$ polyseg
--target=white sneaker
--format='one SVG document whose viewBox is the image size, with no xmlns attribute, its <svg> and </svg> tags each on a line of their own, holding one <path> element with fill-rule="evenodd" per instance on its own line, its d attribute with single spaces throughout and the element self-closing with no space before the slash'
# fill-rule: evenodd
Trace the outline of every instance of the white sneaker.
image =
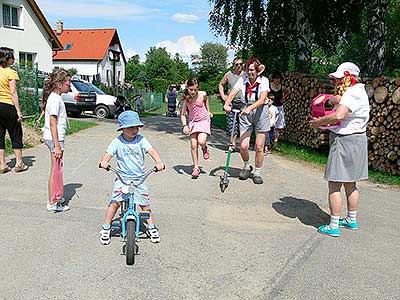
<svg viewBox="0 0 400 300">
<path fill-rule="evenodd" d="M 107 229 L 102 228 L 102 230 L 100 232 L 100 242 L 102 245 L 106 245 L 110 244 L 111 240 L 111 229 L 105 230 Z"/>
<path fill-rule="evenodd" d="M 47 210 L 51 212 L 64 212 L 69 210 L 71 208 L 67 205 L 63 205 L 58 202 L 57 202 L 53 204 L 47 204 Z"/>
<path fill-rule="evenodd" d="M 159 243 L 160 241 L 160 237 L 159 232 L 156 226 L 151 229 L 147 229 L 146 233 L 148 237 L 152 243 Z"/>
</svg>

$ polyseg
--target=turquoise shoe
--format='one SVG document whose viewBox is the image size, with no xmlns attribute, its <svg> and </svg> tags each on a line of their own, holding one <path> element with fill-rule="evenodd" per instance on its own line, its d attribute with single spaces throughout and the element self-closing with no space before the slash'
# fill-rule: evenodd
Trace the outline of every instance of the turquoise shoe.
<svg viewBox="0 0 400 300">
<path fill-rule="evenodd" d="M 358 226 L 359 227 L 357 222 L 348 222 L 346 218 L 342 218 L 344 219 L 339 219 L 339 223 L 338 223 L 340 227 L 342 227 L 353 230 L 358 230 Z"/>
<path fill-rule="evenodd" d="M 338 228 L 332 228 L 328 225 L 323 225 L 319 227 L 318 230 L 319 233 L 334 237 L 339 237 L 340 235 L 340 229 Z"/>
</svg>

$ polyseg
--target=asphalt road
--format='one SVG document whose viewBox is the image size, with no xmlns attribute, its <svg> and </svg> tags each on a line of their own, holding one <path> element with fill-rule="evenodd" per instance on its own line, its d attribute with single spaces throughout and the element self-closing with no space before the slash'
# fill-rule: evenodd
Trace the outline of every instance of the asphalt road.
<svg viewBox="0 0 400 300">
<path fill-rule="evenodd" d="M 201 162 L 204 172 L 197 181 L 190 178 L 191 164 L 188 140 L 181 133 L 178 119 L 159 117 L 144 118 L 146 125 L 141 131 L 159 151 L 168 168 L 163 172 L 152 175 L 148 180 L 155 218 L 161 234 L 161 243 L 156 245 L 145 239 L 140 240 L 140 253 L 134 266 L 127 267 L 121 251 L 122 243 L 118 237 L 113 238 L 110 246 L 102 246 L 98 239 L 113 181 L 113 175 L 96 167 L 110 141 L 117 135 L 115 122 L 99 122 L 99 126 L 78 133 L 66 139 L 65 166 L 65 195 L 70 201 L 71 211 L 54 214 L 46 211 L 47 181 L 49 170 L 49 156 L 47 148 L 43 145 L 24 151 L 25 161 L 31 166 L 28 172 L 18 174 L 11 172 L 0 176 L 0 214 L 2 221 L 0 236 L 0 299 L 185 299 L 388 299 L 400 299 L 399 255 L 400 245 L 399 222 L 400 190 L 364 182 L 359 184 L 362 196 L 359 212 L 360 229 L 356 232 L 343 230 L 340 238 L 330 238 L 316 233 L 316 227 L 328 220 L 327 187 L 321 170 L 273 155 L 267 158 L 263 172 L 265 184 L 257 186 L 250 181 L 238 181 L 237 176 L 242 165 L 239 154 L 233 154 L 231 183 L 223 195 L 218 186 L 226 155 L 223 150 L 226 139 L 223 132 L 214 129 L 210 144 L 211 160 Z M 150 156 L 147 161 L 148 168 L 153 165 Z"/>
</svg>

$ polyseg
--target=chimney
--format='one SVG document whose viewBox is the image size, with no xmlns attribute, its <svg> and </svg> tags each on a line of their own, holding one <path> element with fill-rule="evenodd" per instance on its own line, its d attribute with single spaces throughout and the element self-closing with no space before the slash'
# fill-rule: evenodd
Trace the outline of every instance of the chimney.
<svg viewBox="0 0 400 300">
<path fill-rule="evenodd" d="M 57 35 L 61 35 L 63 31 L 63 22 L 61 21 L 57 21 L 56 24 L 56 31 Z"/>
</svg>

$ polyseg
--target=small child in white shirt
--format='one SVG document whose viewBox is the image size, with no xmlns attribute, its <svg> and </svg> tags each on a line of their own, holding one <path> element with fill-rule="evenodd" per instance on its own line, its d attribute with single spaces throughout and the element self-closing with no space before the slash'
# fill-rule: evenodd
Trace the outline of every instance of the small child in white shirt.
<svg viewBox="0 0 400 300">
<path fill-rule="evenodd" d="M 274 148 L 275 132 L 275 126 L 279 116 L 279 111 L 277 107 L 272 104 L 274 100 L 270 99 L 269 99 L 268 103 L 269 109 L 270 129 L 266 137 L 265 148 L 265 152 L 264 150 L 265 155 L 270 154 L 273 148 Z"/>
</svg>

